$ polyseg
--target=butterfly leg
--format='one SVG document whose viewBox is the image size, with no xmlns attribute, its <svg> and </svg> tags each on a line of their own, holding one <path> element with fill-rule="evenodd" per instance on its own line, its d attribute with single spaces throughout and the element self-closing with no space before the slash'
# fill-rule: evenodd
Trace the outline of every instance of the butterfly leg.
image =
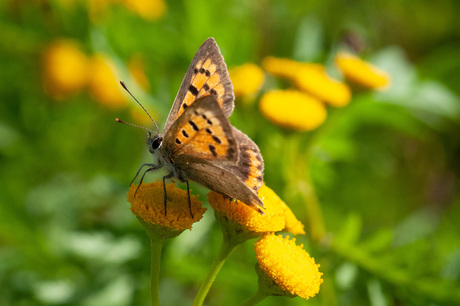
<svg viewBox="0 0 460 306">
<path fill-rule="evenodd" d="M 187 187 L 188 202 L 190 214 L 193 220 L 193 215 L 191 205 L 190 193 L 189 186 L 189 182 L 188 180 L 186 181 Z"/>
<path fill-rule="evenodd" d="M 151 166 L 151 167 L 146 170 L 143 174 L 140 180 L 139 185 L 138 185 L 134 194 L 135 197 L 136 195 L 138 190 L 142 184 L 144 178 L 147 172 L 159 169 L 160 168 L 164 165 L 160 164 L 158 165 L 150 164 L 147 163 L 142 165 L 135 177 L 131 183 L 132 184 L 134 180 L 138 175 L 141 169 L 146 165 Z"/>
<path fill-rule="evenodd" d="M 132 180 L 130 184 L 131 185 L 132 185 L 134 181 L 138 176 L 141 170 L 144 166 L 150 166 L 150 168 L 155 168 L 152 170 L 160 168 L 163 166 L 161 163 L 158 165 L 157 165 L 150 163 L 145 163 L 143 164 L 142 164 L 140 168 L 138 170 L 135 176 Z"/>
<path fill-rule="evenodd" d="M 174 177 L 174 174 L 172 173 L 169 174 L 163 177 L 163 181 L 164 197 L 164 201 L 165 217 L 167 213 L 167 197 L 165 181 L 166 179 Z"/>
</svg>

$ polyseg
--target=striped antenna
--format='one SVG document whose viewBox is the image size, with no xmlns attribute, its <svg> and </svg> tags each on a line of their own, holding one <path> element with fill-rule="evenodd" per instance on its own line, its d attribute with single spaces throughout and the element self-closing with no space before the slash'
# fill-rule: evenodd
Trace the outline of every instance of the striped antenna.
<svg viewBox="0 0 460 306">
<path fill-rule="evenodd" d="M 130 91 L 127 87 L 125 83 L 121 80 L 120 79 L 120 83 L 122 86 L 132 97 L 145 112 L 149 117 L 154 124 L 158 132 L 159 135 L 160 133 L 160 131 L 156 122 L 155 121 L 144 107 L 135 97 Z M 132 126 L 140 127 L 146 129 L 146 128 L 125 122 L 117 118 L 116 121 L 118 122 L 125 123 Z"/>
<path fill-rule="evenodd" d="M 149 133 L 152 132 L 151 130 L 143 126 L 133 124 L 122 120 L 118 118 L 115 118 L 115 121 L 121 123 L 126 124 L 130 126 L 147 130 Z"/>
</svg>

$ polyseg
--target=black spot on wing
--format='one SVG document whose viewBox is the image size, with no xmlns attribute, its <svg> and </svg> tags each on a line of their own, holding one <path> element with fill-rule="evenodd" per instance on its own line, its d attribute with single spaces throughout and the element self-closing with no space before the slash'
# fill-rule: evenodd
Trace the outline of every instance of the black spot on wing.
<svg viewBox="0 0 460 306">
<path fill-rule="evenodd" d="M 190 124 L 195 131 L 199 131 L 199 129 L 197 125 L 196 125 L 194 121 L 190 120 L 188 123 Z"/>
<path fill-rule="evenodd" d="M 182 130 L 182 134 L 187 138 L 189 138 L 189 136 L 185 130 Z"/>
<path fill-rule="evenodd" d="M 240 179 L 244 182 L 249 178 L 250 172 L 250 167 L 251 163 L 250 156 L 248 152 L 245 148 L 241 147 L 240 150 L 240 154 L 239 158 L 240 158 L 237 168 L 236 166 L 237 173 Z"/>
<path fill-rule="evenodd" d="M 177 138 L 176 137 L 175 141 L 177 144 L 181 144 L 181 141 Z"/>
<path fill-rule="evenodd" d="M 191 84 L 188 89 L 194 96 L 197 96 L 199 91 L 197 89 L 194 85 Z"/>
<path fill-rule="evenodd" d="M 208 84 L 206 82 L 203 86 L 203 87 L 205 91 L 209 91 L 209 89 L 210 89 Z"/>
<path fill-rule="evenodd" d="M 208 134 L 212 134 L 212 131 L 208 128 L 205 129 L 205 130 Z"/>
<path fill-rule="evenodd" d="M 219 144 L 221 144 L 222 143 L 220 139 L 220 138 L 217 137 L 213 135 L 212 137 L 214 141 L 218 143 Z"/>
<path fill-rule="evenodd" d="M 209 149 L 214 157 L 215 157 L 217 156 L 216 147 L 212 145 L 208 145 Z"/>
</svg>

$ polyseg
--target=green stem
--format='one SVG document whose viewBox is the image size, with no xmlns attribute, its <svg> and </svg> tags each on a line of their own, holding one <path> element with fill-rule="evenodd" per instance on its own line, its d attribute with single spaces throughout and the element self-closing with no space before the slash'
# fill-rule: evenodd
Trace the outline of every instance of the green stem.
<svg viewBox="0 0 460 306">
<path fill-rule="evenodd" d="M 201 285 L 197 294 L 194 299 L 193 306 L 201 306 L 205 299 L 209 290 L 213 283 L 218 273 L 222 267 L 225 261 L 229 256 L 238 244 L 236 243 L 230 243 L 230 241 L 224 237 L 223 242 L 221 248 L 208 273 L 205 279 Z"/>
<path fill-rule="evenodd" d="M 151 306 L 160 306 L 159 299 L 159 293 L 160 271 L 161 254 L 164 241 L 162 240 L 157 240 L 155 241 L 151 240 L 151 278 L 150 282 L 151 296 Z"/>
<path fill-rule="evenodd" d="M 260 290 L 257 291 L 257 292 L 242 303 L 241 306 L 250 306 L 255 305 L 267 297 L 267 295 Z"/>
<path fill-rule="evenodd" d="M 310 174 L 308 170 L 305 176 L 305 181 L 301 181 L 300 184 L 304 186 L 300 186 L 299 191 L 302 198 L 305 203 L 310 226 L 312 240 L 318 241 L 322 239 L 326 233 L 325 225 L 321 207 L 317 197 L 315 189 L 311 180 Z"/>
</svg>

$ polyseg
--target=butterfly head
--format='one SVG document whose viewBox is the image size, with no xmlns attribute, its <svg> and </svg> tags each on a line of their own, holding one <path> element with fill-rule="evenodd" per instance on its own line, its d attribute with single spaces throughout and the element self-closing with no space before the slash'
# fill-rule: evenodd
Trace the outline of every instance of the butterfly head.
<svg viewBox="0 0 460 306">
<path fill-rule="evenodd" d="M 148 134 L 147 143 L 150 153 L 154 154 L 161 146 L 163 141 L 163 137 L 161 135 L 155 134 L 152 135 L 152 132 L 149 131 Z"/>
</svg>

